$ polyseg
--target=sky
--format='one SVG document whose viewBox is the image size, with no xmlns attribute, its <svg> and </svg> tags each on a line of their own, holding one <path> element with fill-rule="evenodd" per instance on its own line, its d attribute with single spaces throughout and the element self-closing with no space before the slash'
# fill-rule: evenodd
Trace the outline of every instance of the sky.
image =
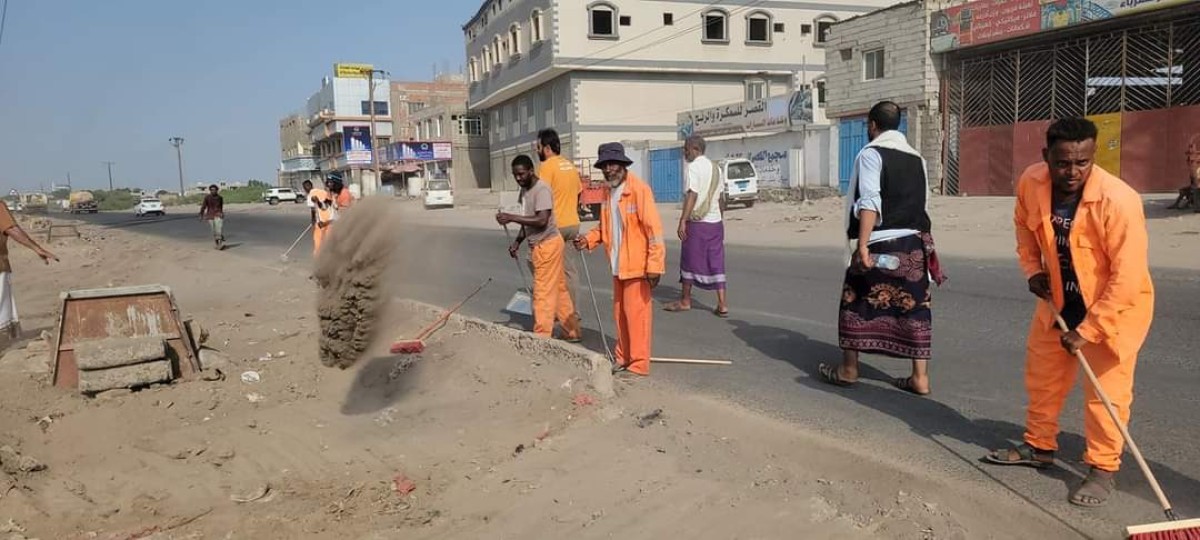
<svg viewBox="0 0 1200 540">
<path fill-rule="evenodd" d="M 107 161 L 112 161 L 115 186 L 178 189 L 176 154 L 168 139 L 177 136 L 185 139 L 182 150 L 186 183 L 257 179 L 274 183 L 280 159 L 278 119 L 301 110 L 336 62 L 364 62 L 388 71 L 394 80 L 430 80 L 435 67 L 461 71 L 465 56 L 461 27 L 476 12 L 482 0 L 441 0 L 432 4 L 410 0 L 359 0 L 355 2 L 252 0 L 155 1 L 150 0 L 8 0 L 7 18 L 0 41 L 0 190 L 25 190 L 65 183 L 69 172 L 75 189 L 107 189 Z"/>
</svg>

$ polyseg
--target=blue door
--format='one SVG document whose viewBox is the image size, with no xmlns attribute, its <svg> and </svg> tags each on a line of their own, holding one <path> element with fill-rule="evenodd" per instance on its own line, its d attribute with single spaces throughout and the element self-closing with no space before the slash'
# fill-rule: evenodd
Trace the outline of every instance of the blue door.
<svg viewBox="0 0 1200 540">
<path fill-rule="evenodd" d="M 683 192 L 683 153 L 681 147 L 674 148 L 650 150 L 649 159 L 650 183 L 656 202 L 681 202 Z"/>
<path fill-rule="evenodd" d="M 867 126 L 867 120 L 865 116 L 861 117 L 841 119 L 838 126 L 839 139 L 838 144 L 838 155 L 839 189 L 842 194 L 846 193 L 849 188 L 849 183 L 853 173 L 855 160 L 858 153 L 868 143 Z M 907 136 L 907 112 L 902 110 L 899 130 Z"/>
</svg>

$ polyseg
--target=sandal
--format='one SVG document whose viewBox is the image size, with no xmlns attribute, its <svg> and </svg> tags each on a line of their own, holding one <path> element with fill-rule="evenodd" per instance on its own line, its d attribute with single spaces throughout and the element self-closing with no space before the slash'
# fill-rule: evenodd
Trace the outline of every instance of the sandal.
<svg viewBox="0 0 1200 540">
<path fill-rule="evenodd" d="M 676 301 L 668 304 L 663 307 L 664 311 L 671 312 L 681 312 L 690 311 L 691 309 L 690 305 L 686 306 L 680 302 Z"/>
<path fill-rule="evenodd" d="M 728 318 L 729 314 L 729 310 L 727 309 L 722 310 L 719 308 L 715 308 L 713 311 L 714 315 L 720 318 Z"/>
<path fill-rule="evenodd" d="M 1026 443 L 1022 443 L 1011 448 L 996 450 L 983 457 L 985 462 L 996 465 L 1014 466 L 1015 465 L 1031 467 L 1037 469 L 1046 469 L 1054 466 L 1054 452 L 1037 449 Z"/>
<path fill-rule="evenodd" d="M 848 381 L 843 379 L 840 375 L 838 367 L 821 363 L 819 366 L 818 371 L 824 382 L 837 386 L 844 387 L 849 387 L 854 385 L 858 381 Z"/>
<path fill-rule="evenodd" d="M 1077 506 L 1093 508 L 1104 506 L 1108 501 L 1115 489 L 1115 474 L 1097 469 L 1093 467 L 1080 486 L 1071 493 L 1069 502 Z"/>
<path fill-rule="evenodd" d="M 893 379 L 892 384 L 896 388 L 918 396 L 928 396 L 932 391 L 919 392 L 913 384 L 913 378 L 911 377 L 897 378 Z"/>
</svg>

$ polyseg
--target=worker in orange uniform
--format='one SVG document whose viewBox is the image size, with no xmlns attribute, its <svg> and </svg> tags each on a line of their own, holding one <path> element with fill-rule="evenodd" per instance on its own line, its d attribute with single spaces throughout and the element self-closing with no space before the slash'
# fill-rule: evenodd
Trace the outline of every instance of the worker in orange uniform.
<svg viewBox="0 0 1200 540">
<path fill-rule="evenodd" d="M 561 156 L 561 141 L 558 133 L 552 129 L 544 129 L 539 132 L 536 148 L 541 164 L 537 177 L 551 188 L 554 202 L 554 216 L 557 228 L 565 243 L 573 243 L 579 232 L 580 221 L 579 208 L 582 185 L 579 172 L 575 165 Z M 578 283 L 578 270 L 573 257 L 564 257 L 567 289 L 574 305 L 578 305 L 576 295 Z"/>
<path fill-rule="evenodd" d="M 519 155 L 512 162 L 512 175 L 521 189 L 521 197 L 524 206 L 522 215 L 501 212 L 495 217 L 499 224 L 505 226 L 510 223 L 521 225 L 521 230 L 516 239 L 509 247 L 509 255 L 515 259 L 521 244 L 527 240 L 531 249 L 530 259 L 533 267 L 534 332 L 538 337 L 551 338 L 556 320 L 562 324 L 564 331 L 563 340 L 578 343 L 581 339 L 581 329 L 574 305 L 567 289 L 564 270 L 565 244 L 557 229 L 554 217 L 555 205 L 551 188 L 534 174 L 533 160 L 528 155 Z"/>
<path fill-rule="evenodd" d="M 592 250 L 602 243 L 605 247 L 613 277 L 614 295 L 614 312 L 618 334 L 616 351 L 617 371 L 627 370 L 638 375 L 649 375 L 652 334 L 652 289 L 657 286 L 665 269 L 665 249 L 661 221 L 651 188 L 627 169 L 633 162 L 627 156 L 621 143 L 600 144 L 596 166 L 603 171 L 607 182 L 606 195 L 600 218 L 600 226 L 575 239 L 575 248 Z"/>
<path fill-rule="evenodd" d="M 1097 129 L 1090 120 L 1068 117 L 1052 124 L 1046 134 L 1045 163 L 1029 167 L 1018 181 L 1015 217 L 1018 256 L 1032 293 L 1040 297 L 1027 340 L 1025 385 L 1029 398 L 1024 443 L 1013 448 L 994 451 L 984 459 L 995 464 L 1052 467 L 1062 406 L 1076 379 L 1078 364 L 1074 352 L 1082 350 L 1123 422 L 1129 422 L 1136 357 L 1149 331 L 1154 308 L 1154 292 L 1148 264 L 1148 238 L 1142 202 L 1138 193 L 1120 179 L 1094 165 Z M 1084 383 L 1086 460 L 1091 468 L 1084 482 L 1070 493 L 1070 503 L 1094 508 L 1106 504 L 1115 488 L 1114 475 L 1119 469 L 1124 440 L 1091 384 Z M 1068 332 L 1056 328 L 1054 314 L 1057 310 L 1066 321 Z"/>
<path fill-rule="evenodd" d="M 314 247 L 313 252 L 315 258 L 335 217 L 334 195 L 326 189 L 310 188 L 306 194 L 307 205 L 312 209 L 311 216 Z M 310 183 L 304 187 L 311 187 Z M 326 186 L 330 183 L 327 179 Z"/>
</svg>

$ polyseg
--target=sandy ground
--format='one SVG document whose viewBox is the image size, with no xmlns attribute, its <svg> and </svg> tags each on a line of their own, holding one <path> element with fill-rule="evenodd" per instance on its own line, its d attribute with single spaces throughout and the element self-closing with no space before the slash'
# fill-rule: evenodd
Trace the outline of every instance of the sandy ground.
<svg viewBox="0 0 1200 540">
<path fill-rule="evenodd" d="M 208 329 L 225 380 L 186 382 L 89 398 L 45 385 L 47 350 L 35 340 L 11 347 L 0 362 L 0 447 L 0 539 L 255 538 L 668 538 L 1058 538 L 1067 532 L 1020 500 L 972 492 L 933 473 L 890 463 L 885 449 L 837 447 L 830 439 L 720 401 L 691 395 L 651 380 L 618 383 L 617 396 L 606 400 L 588 386 L 581 367 L 549 353 L 522 348 L 501 333 L 452 324 L 439 332 L 421 356 L 402 358 L 375 355 L 346 371 L 326 368 L 318 362 L 316 296 L 307 269 L 120 231 L 81 227 L 83 239 L 59 238 L 50 245 L 63 261 L 45 269 L 27 251 L 14 246 L 15 283 L 28 337 L 55 330 L 58 295 L 64 289 L 159 283 L 172 287 L 180 309 Z M 429 319 L 428 311 L 395 310 L 387 327 L 410 336 Z M 242 372 L 257 371 L 261 382 L 243 383 Z"/>
<path fill-rule="evenodd" d="M 823 198 L 804 203 L 760 203 L 751 208 L 733 206 L 727 213 L 726 239 L 728 243 L 789 249 L 814 248 L 843 248 L 843 200 L 839 198 Z M 1011 259 L 1016 266 L 1015 245 L 1012 223 L 1014 199 L 1010 197 L 936 197 L 931 200 L 930 211 L 938 250 L 944 256 L 978 259 Z M 1150 257 L 1152 266 L 1160 268 L 1200 269 L 1195 247 L 1200 240 L 1200 214 L 1165 209 L 1174 200 L 1174 196 L 1152 195 L 1145 198 L 1148 230 L 1151 238 Z M 425 210 L 415 201 L 404 206 L 410 219 L 433 224 L 495 229 L 494 215 L 500 196 L 483 190 L 456 191 L 456 208 Z M 679 204 L 659 204 L 667 234 L 673 236 L 681 211 Z"/>
</svg>

